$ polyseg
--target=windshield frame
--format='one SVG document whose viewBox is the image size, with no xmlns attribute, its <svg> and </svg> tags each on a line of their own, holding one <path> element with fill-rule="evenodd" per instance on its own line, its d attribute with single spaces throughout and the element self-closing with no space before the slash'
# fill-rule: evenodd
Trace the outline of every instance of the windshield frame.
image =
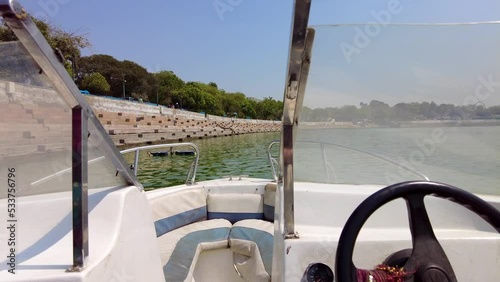
<svg viewBox="0 0 500 282">
<path fill-rule="evenodd" d="M 308 25 L 311 5 L 311 0 L 294 0 L 294 6 L 289 51 L 287 71 L 283 101 L 284 101 L 281 141 L 281 149 L 282 153 L 280 154 L 281 174 L 278 181 L 283 183 L 283 193 L 285 238 L 298 238 L 298 234 L 295 232 L 294 215 L 294 187 L 293 164 L 293 151 L 296 135 L 298 128 L 298 116 L 302 107 L 311 59 L 312 44 L 314 40 L 314 29 L 308 29 Z"/>
<path fill-rule="evenodd" d="M 90 142 L 96 145 L 104 156 L 112 162 L 118 172 L 128 185 L 132 185 L 137 187 L 142 192 L 143 186 L 129 168 L 124 159 L 99 121 L 93 112 L 92 109 L 80 92 L 77 86 L 64 67 L 35 24 L 24 9 L 17 1 L 11 0 L 0 0 L 0 15 L 18 38 L 19 41 L 53 84 L 56 91 L 63 100 L 71 108 L 77 106 L 81 106 L 84 114 L 87 118 L 89 137 Z"/>
<path fill-rule="evenodd" d="M 298 168 L 297 147 L 297 142 L 301 142 L 300 137 L 297 132 L 301 130 L 300 123 L 304 123 L 299 117 L 304 115 L 301 111 L 304 103 L 305 89 L 309 78 L 315 78 L 308 72 L 312 56 L 311 51 L 313 43 L 314 34 L 317 33 L 317 37 L 321 36 L 319 28 L 326 26 L 351 26 L 366 25 L 357 23 L 337 24 L 324 24 L 307 27 L 310 6 L 305 1 L 297 0 L 294 3 L 294 16 L 292 22 L 289 53 L 289 57 L 284 94 L 283 123 L 281 143 L 281 174 L 278 179 L 283 185 L 283 206 L 285 233 L 285 238 L 297 238 L 298 236 L 294 231 L 294 181 L 303 181 L 293 171 Z M 338 144 L 324 143 L 344 150 L 349 150 L 355 153 L 361 154 L 386 163 L 392 165 L 399 170 L 403 170 L 425 180 L 429 180 L 428 175 L 418 171 L 410 166 L 403 165 L 390 158 L 385 158 L 380 154 L 359 150 Z M 500 21 L 481 21 L 476 22 L 424 23 L 393 23 L 389 25 L 406 27 L 417 26 L 438 26 L 444 28 L 451 26 L 462 25 L 470 26 L 499 24 Z M 491 76 L 487 79 L 491 80 Z"/>
<path fill-rule="evenodd" d="M 142 185 L 129 167 L 100 122 L 63 65 L 64 57 L 58 50 L 53 50 L 28 14 L 16 0 L 0 0 L 0 15 L 17 37 L 22 46 L 40 69 L 40 74 L 44 74 L 51 82 L 55 92 L 72 111 L 71 127 L 72 131 L 71 155 L 72 165 L 72 188 L 71 192 L 72 198 L 71 206 L 72 218 L 72 245 L 73 263 L 67 272 L 80 272 L 85 267 L 89 253 L 89 233 L 88 228 L 89 222 L 88 177 L 88 145 L 89 141 L 111 162 L 116 170 L 116 176 L 122 178 L 129 186 L 134 186 L 140 191 L 144 190 Z"/>
</svg>

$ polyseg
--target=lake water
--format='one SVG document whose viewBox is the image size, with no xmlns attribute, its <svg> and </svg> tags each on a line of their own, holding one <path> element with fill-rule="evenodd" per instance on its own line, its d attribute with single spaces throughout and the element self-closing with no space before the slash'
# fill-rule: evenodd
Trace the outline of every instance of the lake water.
<svg viewBox="0 0 500 282">
<path fill-rule="evenodd" d="M 272 133 L 262 133 L 204 139 L 190 141 L 197 145 L 200 151 L 200 156 L 198 170 L 196 177 L 197 181 L 214 179 L 226 176 L 238 176 L 242 175 L 259 178 L 272 178 L 272 172 L 267 153 L 267 148 L 271 142 L 280 138 L 280 133 L 276 132 Z M 139 161 L 139 168 L 138 175 L 139 179 L 146 189 L 151 189 L 181 184 L 185 182 L 189 166 L 194 158 L 190 156 L 151 157 L 146 154 L 141 153 Z M 133 163 L 133 154 L 129 154 L 124 157 L 129 163 Z M 159 151 L 166 151 L 167 149 L 156 150 Z M 279 146 L 275 146 L 277 152 Z M 182 149 L 191 149 L 188 147 Z"/>
<path fill-rule="evenodd" d="M 347 183 L 361 184 L 368 183 L 385 185 L 405 180 L 421 179 L 421 177 L 402 168 L 407 167 L 427 176 L 431 180 L 445 182 L 475 192 L 494 194 L 500 193 L 500 127 L 399 128 L 370 128 L 350 129 L 304 130 L 299 132 L 295 161 L 295 175 L 297 179 L 316 182 Z M 281 138 L 279 133 L 261 133 L 192 141 L 200 148 L 200 159 L 197 180 L 213 179 L 230 175 L 247 175 L 251 177 L 272 178 L 271 168 L 267 156 L 267 148 L 271 141 Z M 153 157 L 143 154 L 140 159 L 139 178 L 147 189 L 151 189 L 184 183 L 188 167 L 193 157 L 180 156 L 166 157 Z M 370 155 L 384 156 L 400 165 L 395 165 Z M 359 152 L 348 150 L 344 147 L 356 148 L 364 152 Z M 338 146 L 317 145 L 318 141 Z M 131 163 L 133 158 L 130 154 L 126 159 Z"/>
<path fill-rule="evenodd" d="M 500 194 L 500 127 L 492 126 L 485 127 L 397 128 L 332 129 L 328 130 L 305 130 L 299 133 L 299 140 L 304 141 L 318 141 L 362 150 L 367 153 L 353 152 L 340 147 L 325 146 L 323 152 L 318 145 L 302 142 L 297 144 L 297 164 L 294 172 L 297 179 L 312 181 L 362 184 L 367 183 L 387 185 L 406 180 L 423 179 L 414 173 L 410 173 L 401 167 L 406 167 L 425 175 L 431 180 L 448 183 L 464 189 L 481 193 Z M 327 169 L 322 165 L 314 165 L 315 160 L 324 157 L 329 163 Z M 381 156 L 393 160 L 398 166 L 368 155 L 371 154 Z"/>
</svg>

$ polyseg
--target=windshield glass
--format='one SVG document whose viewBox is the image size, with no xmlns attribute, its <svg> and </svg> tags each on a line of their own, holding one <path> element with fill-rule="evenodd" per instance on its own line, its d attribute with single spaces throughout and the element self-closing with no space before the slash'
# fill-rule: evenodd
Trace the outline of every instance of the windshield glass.
<svg viewBox="0 0 500 282">
<path fill-rule="evenodd" d="M 424 179 L 448 183 L 476 193 L 499 194 L 500 174 L 500 47 L 500 24 L 466 24 L 462 25 L 368 25 L 317 26 L 306 93 L 300 116 L 299 129 L 295 146 L 294 173 L 296 180 L 327 183 L 372 184 L 388 185 L 407 180 Z"/>
<path fill-rule="evenodd" d="M 0 169 L 3 173 L 0 178 L 7 176 L 7 171 L 15 171 L 16 197 L 67 191 L 72 191 L 71 173 L 72 159 L 71 143 L 72 123 L 71 108 L 65 103 L 48 78 L 29 54 L 19 42 L 0 43 Z M 99 151 L 96 146 L 89 142 L 88 147 L 89 162 L 88 173 L 89 188 L 97 188 L 121 185 L 125 183 L 121 176 L 116 174 L 116 169 Z M 7 189 L 1 189 L 0 198 L 7 198 Z"/>
</svg>

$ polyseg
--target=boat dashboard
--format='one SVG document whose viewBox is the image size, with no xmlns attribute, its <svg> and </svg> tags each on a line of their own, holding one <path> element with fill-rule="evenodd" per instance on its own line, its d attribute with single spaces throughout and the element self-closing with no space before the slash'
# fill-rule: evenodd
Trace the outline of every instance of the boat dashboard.
<svg viewBox="0 0 500 282">
<path fill-rule="evenodd" d="M 330 185 L 314 183 L 295 183 L 295 228 L 298 237 L 284 240 L 283 248 L 286 271 L 283 281 L 333 281 L 325 278 L 335 277 L 335 266 L 336 256 L 339 246 L 339 239 L 348 219 L 358 205 L 371 195 L 384 187 L 376 185 Z M 497 264 L 500 247 L 500 237 L 497 231 L 479 216 L 458 204 L 442 199 L 430 196 L 425 198 L 425 205 L 435 234 L 447 256 L 459 281 L 486 281 L 491 277 L 498 277 L 500 273 Z M 397 199 L 383 206 L 374 213 L 363 226 L 356 240 L 352 261 L 358 269 L 375 269 L 379 264 L 387 263 L 390 256 L 405 249 L 407 256 L 411 254 L 412 238 L 405 200 Z M 500 210 L 500 198 L 491 196 L 481 197 Z M 400 258 L 393 263 L 405 263 Z"/>
</svg>

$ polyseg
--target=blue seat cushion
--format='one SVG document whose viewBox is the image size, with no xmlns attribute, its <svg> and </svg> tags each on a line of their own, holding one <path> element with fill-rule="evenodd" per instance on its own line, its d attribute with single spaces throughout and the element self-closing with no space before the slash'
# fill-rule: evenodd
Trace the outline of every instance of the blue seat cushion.
<svg viewBox="0 0 500 282">
<path fill-rule="evenodd" d="M 187 211 L 168 217 L 160 219 L 154 222 L 155 228 L 157 237 L 158 237 L 166 233 L 178 228 L 207 218 L 207 210 L 205 205 L 201 207 L 197 208 Z"/>
<path fill-rule="evenodd" d="M 152 211 L 157 237 L 176 229 L 198 221 L 206 220 L 207 216 L 206 193 L 203 187 L 193 187 L 195 188 L 185 189 L 180 191 L 165 193 L 164 191 L 160 191 L 147 194 Z"/>
<path fill-rule="evenodd" d="M 195 265 L 200 253 L 203 251 L 224 248 L 229 248 L 228 241 L 231 225 L 227 220 L 221 219 L 196 222 L 169 232 L 157 238 L 159 244 L 162 264 L 166 281 L 191 281 Z"/>
</svg>

